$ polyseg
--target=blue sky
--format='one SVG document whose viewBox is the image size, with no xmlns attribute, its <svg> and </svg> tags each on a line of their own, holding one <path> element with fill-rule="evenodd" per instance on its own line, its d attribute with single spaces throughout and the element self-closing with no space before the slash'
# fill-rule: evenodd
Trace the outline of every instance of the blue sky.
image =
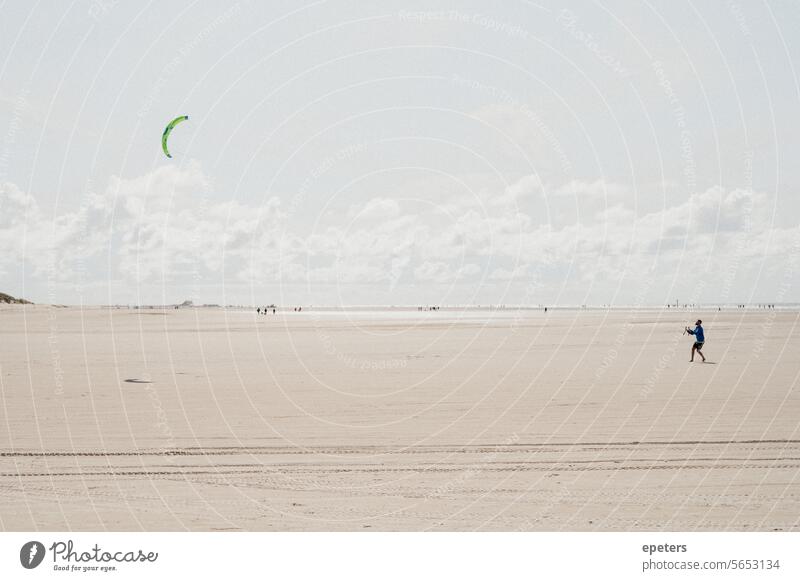
<svg viewBox="0 0 800 581">
<path fill-rule="evenodd" d="M 99 0 L 92 2 L 10 2 L 0 7 L 0 290 L 41 302 L 78 303 L 180 302 L 356 304 L 584 304 L 660 304 L 679 298 L 712 302 L 799 301 L 796 259 L 800 250 L 798 150 L 800 90 L 797 75 L 800 10 L 795 3 L 576 2 L 567 6 L 552 2 L 351 2 L 127 3 Z M 185 113 L 191 118 L 172 133 L 170 161 L 160 151 L 160 134 L 168 120 Z"/>
</svg>

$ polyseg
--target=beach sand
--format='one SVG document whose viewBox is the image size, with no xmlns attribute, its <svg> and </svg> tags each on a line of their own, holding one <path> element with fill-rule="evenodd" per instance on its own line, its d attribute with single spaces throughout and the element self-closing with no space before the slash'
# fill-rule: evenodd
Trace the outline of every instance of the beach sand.
<svg viewBox="0 0 800 581">
<path fill-rule="evenodd" d="M 543 311 L 487 311 L 283 312 L 267 316 L 225 309 L 146 310 L 7 306 L 0 311 L 0 530 L 503 530 L 800 530 L 800 314 L 795 311 L 737 310 Z M 708 364 L 688 363 L 691 339 L 680 332 L 698 316 L 704 319 Z"/>
</svg>

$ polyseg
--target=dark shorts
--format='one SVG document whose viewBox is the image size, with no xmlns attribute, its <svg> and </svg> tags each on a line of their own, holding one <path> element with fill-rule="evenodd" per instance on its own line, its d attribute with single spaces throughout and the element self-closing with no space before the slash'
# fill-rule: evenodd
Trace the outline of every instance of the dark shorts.
<svg viewBox="0 0 800 581">
<path fill-rule="evenodd" d="M 701 350 L 704 344 L 704 342 L 696 342 L 695 341 L 694 346 L 698 351 Z"/>
</svg>

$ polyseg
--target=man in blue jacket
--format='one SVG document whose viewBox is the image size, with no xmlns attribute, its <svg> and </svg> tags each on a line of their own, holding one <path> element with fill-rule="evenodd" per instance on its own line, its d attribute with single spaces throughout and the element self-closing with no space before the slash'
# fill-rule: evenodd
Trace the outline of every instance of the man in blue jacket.
<svg viewBox="0 0 800 581">
<path fill-rule="evenodd" d="M 699 354 L 704 363 L 706 360 L 701 350 L 704 344 L 704 331 L 702 325 L 702 321 L 698 319 L 696 322 L 696 326 L 694 330 L 690 329 L 686 326 L 686 331 L 691 335 L 695 336 L 695 341 L 692 348 L 690 362 L 694 361 L 695 351 Z"/>
</svg>

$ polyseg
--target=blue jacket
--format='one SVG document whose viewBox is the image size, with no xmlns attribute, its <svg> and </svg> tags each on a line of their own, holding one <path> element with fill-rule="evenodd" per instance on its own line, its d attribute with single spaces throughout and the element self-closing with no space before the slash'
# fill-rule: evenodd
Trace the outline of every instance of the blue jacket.
<svg viewBox="0 0 800 581">
<path fill-rule="evenodd" d="M 696 339 L 696 341 L 701 343 L 704 342 L 704 332 L 702 326 L 698 325 L 694 330 L 688 330 L 688 334 L 695 335 Z"/>
</svg>

